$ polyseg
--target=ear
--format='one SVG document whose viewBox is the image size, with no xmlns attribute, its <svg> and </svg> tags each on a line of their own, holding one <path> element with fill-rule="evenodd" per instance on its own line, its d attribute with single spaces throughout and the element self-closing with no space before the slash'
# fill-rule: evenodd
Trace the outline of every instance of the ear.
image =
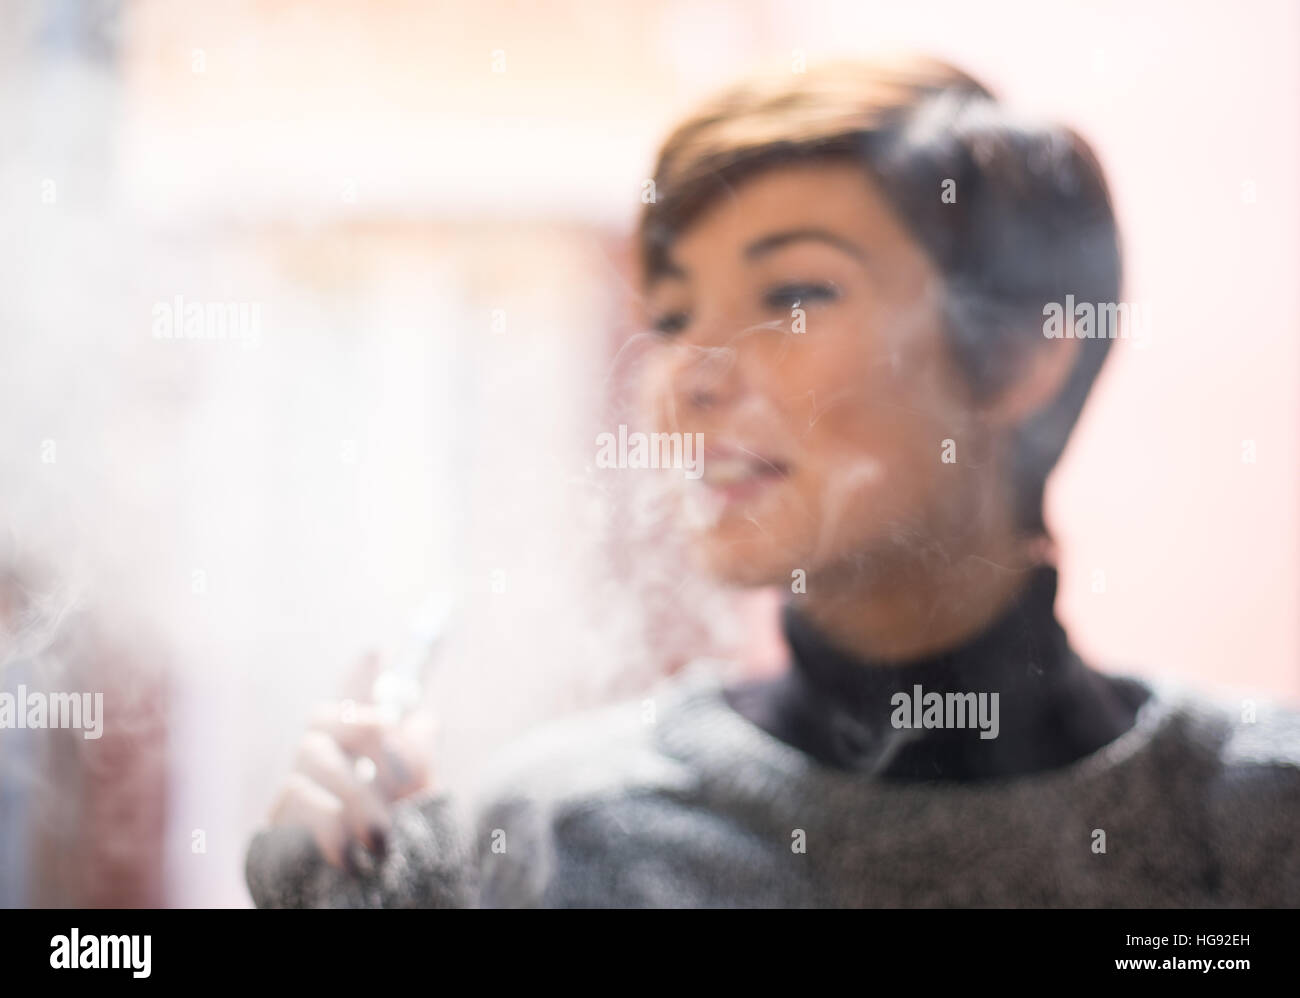
<svg viewBox="0 0 1300 998">
<path fill-rule="evenodd" d="M 1045 338 L 1022 358 L 1019 374 L 999 393 L 981 407 L 984 418 L 992 425 L 1008 426 L 1020 424 L 1049 403 L 1059 394 L 1074 367 L 1082 341 L 1074 337 Z"/>
</svg>

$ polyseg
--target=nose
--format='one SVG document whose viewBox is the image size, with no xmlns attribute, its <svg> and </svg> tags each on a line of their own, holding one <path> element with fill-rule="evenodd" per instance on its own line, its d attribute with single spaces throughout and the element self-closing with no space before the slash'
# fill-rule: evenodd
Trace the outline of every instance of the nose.
<svg viewBox="0 0 1300 998">
<path fill-rule="evenodd" d="M 675 371 L 674 385 L 681 403 L 695 410 L 704 410 L 726 405 L 734 401 L 742 389 L 742 376 L 736 348 L 732 346 L 696 344 L 681 344 L 682 353 Z"/>
</svg>

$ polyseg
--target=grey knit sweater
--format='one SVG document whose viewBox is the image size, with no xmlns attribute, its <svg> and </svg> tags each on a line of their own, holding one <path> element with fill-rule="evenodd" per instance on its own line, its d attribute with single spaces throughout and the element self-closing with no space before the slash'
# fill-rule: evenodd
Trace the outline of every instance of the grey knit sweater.
<svg viewBox="0 0 1300 998">
<path fill-rule="evenodd" d="M 1059 769 L 1013 778 L 966 783 L 890 781 L 825 766 L 747 721 L 724 701 L 720 671 L 703 661 L 639 699 L 552 723 L 516 741 L 498 756 L 474 800 L 458 801 L 443 793 L 397 804 L 386 856 L 373 872 L 349 875 L 325 863 L 305 830 L 283 827 L 259 830 L 247 851 L 246 880 L 258 907 L 892 906 L 1129 907 L 1300 906 L 1300 713 L 1260 703 L 1253 721 L 1244 720 L 1241 702 L 1217 701 L 1165 680 L 1146 682 L 1152 693 L 1131 730 L 1090 756 Z"/>
</svg>

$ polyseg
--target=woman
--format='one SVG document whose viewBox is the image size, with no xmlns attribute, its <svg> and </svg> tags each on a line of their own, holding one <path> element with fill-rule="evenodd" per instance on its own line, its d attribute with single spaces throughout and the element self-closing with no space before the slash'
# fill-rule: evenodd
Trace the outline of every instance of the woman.
<svg viewBox="0 0 1300 998">
<path fill-rule="evenodd" d="M 1073 132 L 1014 122 L 977 81 L 939 62 L 848 64 L 735 86 L 681 125 L 664 144 L 637 236 L 657 342 L 647 363 L 645 393 L 659 431 L 704 435 L 703 475 L 684 478 L 694 552 L 710 573 L 731 585 L 788 587 L 782 622 L 793 662 L 779 679 L 727 685 L 705 664 L 659 686 L 651 702 L 620 705 L 544 727 L 502 755 L 480 799 L 469 809 L 382 766 L 373 783 L 357 780 L 353 757 L 380 753 L 386 730 L 374 715 L 320 717 L 268 827 L 253 840 L 246 872 L 257 905 L 1199 906 L 1300 904 L 1300 722 L 1286 711 L 1239 715 L 1165 683 L 1100 674 L 1078 660 L 1053 614 L 1056 579 L 1042 517 L 1043 489 L 1111 344 L 1078 328 L 1048 329 L 1052 302 L 1118 303 L 1121 267 L 1115 222 L 1100 166 Z M 369 843 L 369 863 L 349 862 L 349 839 Z"/>
</svg>

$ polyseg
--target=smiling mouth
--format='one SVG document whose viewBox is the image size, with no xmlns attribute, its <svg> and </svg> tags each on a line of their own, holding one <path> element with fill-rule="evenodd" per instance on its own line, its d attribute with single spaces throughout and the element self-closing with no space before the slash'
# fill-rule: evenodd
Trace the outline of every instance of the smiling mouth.
<svg viewBox="0 0 1300 998">
<path fill-rule="evenodd" d="M 790 470 L 789 465 L 780 460 L 762 455 L 737 446 L 705 448 L 700 482 L 728 505 L 753 498 L 776 482 L 788 477 Z"/>
</svg>

